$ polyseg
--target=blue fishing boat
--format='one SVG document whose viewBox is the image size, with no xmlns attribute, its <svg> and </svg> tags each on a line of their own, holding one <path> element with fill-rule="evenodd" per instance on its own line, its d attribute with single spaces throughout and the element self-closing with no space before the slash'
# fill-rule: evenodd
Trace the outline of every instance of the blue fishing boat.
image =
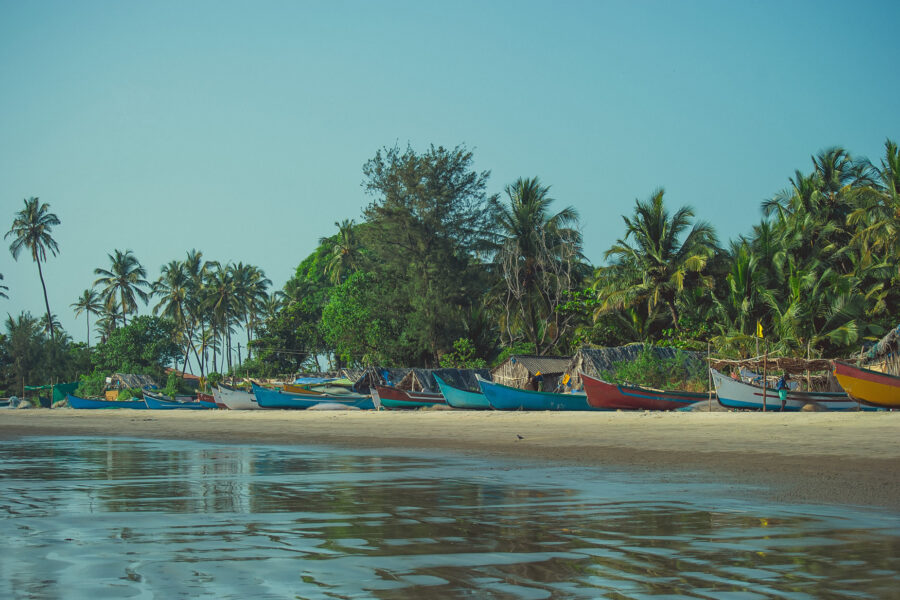
<svg viewBox="0 0 900 600">
<path fill-rule="evenodd" d="M 165 410 L 169 409 L 190 410 L 207 410 L 215 407 L 215 403 L 200 401 L 184 402 L 171 400 L 158 397 L 148 394 L 145 390 L 144 395 L 144 400 L 148 409 Z"/>
<path fill-rule="evenodd" d="M 114 401 L 95 399 L 81 398 L 68 393 L 67 398 L 68 406 L 75 409 L 114 409 L 118 408 L 135 409 L 146 409 L 147 407 L 143 399 L 127 400 L 114 400 Z"/>
<path fill-rule="evenodd" d="M 361 395 L 349 396 L 345 395 L 335 396 L 325 394 L 315 395 L 307 395 L 269 389 L 252 383 L 252 390 L 259 406 L 263 408 L 288 409 L 306 409 L 319 404 L 338 404 L 353 408 L 368 409 L 374 409 L 375 405 L 371 397 Z"/>
<path fill-rule="evenodd" d="M 559 411 L 591 411 L 604 410 L 592 407 L 588 404 L 586 394 L 580 394 L 543 392 L 519 389 L 487 381 L 478 376 L 479 386 L 493 408 L 497 410 Z"/>
<path fill-rule="evenodd" d="M 448 405 L 454 408 L 467 409 L 492 409 L 491 405 L 487 398 L 483 393 L 460 389 L 452 386 L 435 374 L 434 378 L 438 386 Z"/>
</svg>

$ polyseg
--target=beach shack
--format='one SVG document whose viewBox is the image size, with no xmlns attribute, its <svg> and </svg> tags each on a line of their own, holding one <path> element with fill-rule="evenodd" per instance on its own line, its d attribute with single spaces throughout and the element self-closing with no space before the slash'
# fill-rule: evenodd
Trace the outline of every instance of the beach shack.
<svg viewBox="0 0 900 600">
<path fill-rule="evenodd" d="M 526 390 L 535 377 L 539 376 L 543 378 L 542 391 L 556 391 L 560 386 L 560 382 L 573 357 L 566 356 L 514 355 L 508 358 L 491 370 L 492 381 L 502 385 Z"/>
<path fill-rule="evenodd" d="M 106 379 L 107 389 L 105 393 L 106 400 L 117 400 L 120 390 L 127 388 L 136 389 L 142 389 L 146 387 L 156 388 L 157 384 L 150 375 L 137 374 L 115 373 Z"/>
</svg>

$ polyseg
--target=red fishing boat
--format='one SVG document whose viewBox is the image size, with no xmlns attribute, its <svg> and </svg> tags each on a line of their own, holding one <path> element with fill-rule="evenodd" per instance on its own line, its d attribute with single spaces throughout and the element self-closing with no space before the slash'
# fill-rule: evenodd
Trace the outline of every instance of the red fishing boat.
<svg viewBox="0 0 900 600">
<path fill-rule="evenodd" d="M 691 406 L 697 402 L 709 399 L 709 395 L 705 393 L 660 390 L 627 384 L 613 384 L 581 373 L 588 404 L 596 408 L 635 410 L 674 410 Z"/>
<path fill-rule="evenodd" d="M 376 393 L 372 395 L 377 398 L 377 402 L 382 407 L 390 409 L 412 409 L 440 405 L 447 406 L 446 400 L 441 393 L 425 392 L 417 392 L 395 388 L 395 387 L 376 385 L 374 388 Z"/>
</svg>

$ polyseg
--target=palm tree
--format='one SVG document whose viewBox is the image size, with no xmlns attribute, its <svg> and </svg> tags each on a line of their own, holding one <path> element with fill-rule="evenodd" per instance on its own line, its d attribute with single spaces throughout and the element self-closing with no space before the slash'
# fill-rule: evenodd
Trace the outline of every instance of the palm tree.
<svg viewBox="0 0 900 600">
<path fill-rule="evenodd" d="M 651 314 L 661 305 L 669 309 L 673 327 L 679 330 L 679 313 L 676 302 L 688 279 L 693 279 L 699 284 L 712 287 L 711 278 L 703 276 L 703 272 L 716 247 L 717 240 L 713 228 L 705 222 L 696 222 L 683 239 L 682 235 L 687 230 L 694 215 L 692 208 L 682 207 L 670 216 L 663 202 L 664 190 L 658 189 L 645 203 L 637 199 L 633 217 L 624 217 L 627 235 L 606 252 L 606 258 L 615 257 L 616 263 L 606 268 L 611 276 L 603 279 L 606 284 L 600 292 L 605 298 L 598 312 L 638 305 L 646 306 L 647 313 Z"/>
<path fill-rule="evenodd" d="M 208 273 L 204 282 L 202 306 L 208 316 L 208 320 L 215 335 L 221 336 L 225 343 L 223 350 L 225 354 L 229 371 L 231 370 L 231 340 L 230 336 L 235 317 L 240 314 L 237 304 L 232 265 L 224 267 L 217 265 L 215 269 Z M 214 366 L 216 361 L 214 349 Z"/>
<path fill-rule="evenodd" d="M 8 295 L 4 292 L 8 291 L 8 287 L 4 285 L 0 284 L 0 297 L 8 299 Z M 4 278 L 2 273 L 0 273 L 0 280 L 1 282 Z"/>
<path fill-rule="evenodd" d="M 555 309 L 586 272 L 581 251 L 582 236 L 577 229 L 578 215 L 574 208 L 568 207 L 552 215 L 549 207 L 555 200 L 549 196 L 549 186 L 542 186 L 538 177 L 527 179 L 521 178 L 505 188 L 509 203 L 494 203 L 502 238 L 495 255 L 495 262 L 499 264 L 503 275 L 506 316 L 502 319 L 511 338 L 513 329 L 520 329 L 528 341 L 534 343 L 539 354 L 555 346 L 566 331 L 566 319 L 570 318 Z"/>
<path fill-rule="evenodd" d="M 102 284 L 104 287 L 101 293 L 108 306 L 120 305 L 123 326 L 127 324 L 126 315 L 137 310 L 137 298 L 139 298 L 146 304 L 150 295 L 141 288 L 150 288 L 151 284 L 146 279 L 146 270 L 141 265 L 130 249 L 123 251 L 115 250 L 113 255 L 108 255 L 111 265 L 110 270 L 99 268 L 95 269 L 95 274 L 102 276 L 95 281 L 93 285 Z"/>
<path fill-rule="evenodd" d="M 51 327 L 50 331 L 51 339 L 55 338 L 45 282 L 42 274 L 41 261 L 46 262 L 46 254 L 48 250 L 55 256 L 58 252 L 58 245 L 51 235 L 52 227 L 60 224 L 59 218 L 53 213 L 49 213 L 49 204 L 40 202 L 35 196 L 24 200 L 25 207 L 17 213 L 10 230 L 5 234 L 4 239 L 13 235 L 13 241 L 10 247 L 10 251 L 15 261 L 23 248 L 27 248 L 31 253 L 33 259 L 37 264 L 45 301 L 46 314 Z"/>
<path fill-rule="evenodd" d="M 191 291 L 192 281 L 184 263 L 174 259 L 162 267 L 159 279 L 152 284 L 151 295 L 160 297 L 160 301 L 153 309 L 154 315 L 161 313 L 173 321 L 181 334 L 181 338 L 184 343 L 184 365 L 182 369 L 182 373 L 186 372 L 191 344 L 191 335 L 187 327 L 187 305 Z"/>
<path fill-rule="evenodd" d="M 252 337 L 260 320 L 260 316 L 265 309 L 265 304 L 268 299 L 267 290 L 271 283 L 262 270 L 255 266 L 239 263 L 232 266 L 232 274 L 235 284 L 236 310 L 243 318 L 247 336 L 248 360 L 251 356 L 251 345 Z"/>
<path fill-rule="evenodd" d="M 70 305 L 74 310 L 76 318 L 85 312 L 87 321 L 87 337 L 86 342 L 89 349 L 90 347 L 90 318 L 91 314 L 96 316 L 100 315 L 103 307 L 101 301 L 100 295 L 92 288 L 86 289 L 76 302 Z"/>
<path fill-rule="evenodd" d="M 347 275 L 358 269 L 362 258 L 362 247 L 356 235 L 355 221 L 346 219 L 341 222 L 334 222 L 339 229 L 330 257 L 324 271 L 329 274 L 332 282 L 338 284 L 345 280 Z M 331 238 L 320 238 L 320 244 L 328 243 Z"/>
</svg>

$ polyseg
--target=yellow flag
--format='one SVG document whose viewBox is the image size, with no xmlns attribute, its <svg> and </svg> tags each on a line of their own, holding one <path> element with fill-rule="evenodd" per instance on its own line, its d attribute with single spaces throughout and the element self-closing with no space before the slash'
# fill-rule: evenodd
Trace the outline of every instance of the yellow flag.
<svg viewBox="0 0 900 600">
<path fill-rule="evenodd" d="M 761 338 L 765 337 L 763 335 L 763 329 L 760 321 L 757 321 L 757 329 L 756 333 L 757 337 Z"/>
</svg>

